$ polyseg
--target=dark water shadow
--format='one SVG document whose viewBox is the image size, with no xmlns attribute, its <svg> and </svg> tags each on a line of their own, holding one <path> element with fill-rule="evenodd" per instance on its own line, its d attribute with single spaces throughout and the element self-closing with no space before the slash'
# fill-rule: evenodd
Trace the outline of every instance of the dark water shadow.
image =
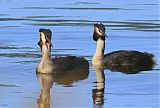
<svg viewBox="0 0 160 108">
<path fill-rule="evenodd" d="M 108 69 L 112 71 L 113 72 L 119 72 L 127 74 L 135 74 L 139 73 L 143 71 L 149 71 L 154 70 L 154 68 L 156 64 L 155 61 L 154 63 L 150 63 L 146 64 L 145 62 L 145 64 L 141 63 L 132 65 L 118 65 L 106 66 L 106 69 Z"/>
<path fill-rule="evenodd" d="M 7 87 L 20 87 L 16 85 L 5 84 L 0 84 L 0 88 Z"/>
<path fill-rule="evenodd" d="M 36 54 L 26 53 L 2 53 L 1 52 L 0 57 L 4 57 L 15 58 L 40 58 L 42 56 L 40 54 Z"/>
<path fill-rule="evenodd" d="M 132 5 L 136 5 L 139 6 L 137 5 L 142 6 L 147 6 L 158 5 L 158 4 L 151 3 L 149 4 L 129 4 Z"/>
<path fill-rule="evenodd" d="M 89 75 L 89 70 L 87 69 L 83 70 L 83 69 L 78 70 L 76 69 L 74 70 L 62 72 L 58 72 L 54 75 L 56 76 L 54 82 L 55 80 L 56 84 L 61 85 L 63 85 L 67 87 L 72 86 L 72 83 L 75 82 L 82 80 L 87 79 Z"/>
<path fill-rule="evenodd" d="M 78 8 L 68 7 L 23 7 L 21 8 L 11 8 L 14 9 L 48 9 L 46 10 L 51 9 L 56 9 L 69 10 L 126 10 L 122 8 L 80 8 L 76 7 Z"/>
<path fill-rule="evenodd" d="M 66 16 L 64 16 L 28 16 L 25 18 L 62 18 Z"/>
<path fill-rule="evenodd" d="M 25 20 L 27 19 L 21 18 L 0 18 L 0 21 L 20 21 Z"/>
<path fill-rule="evenodd" d="M 0 49 L 20 49 L 14 46 L 6 45 L 2 45 L 4 46 L 0 46 Z"/>
<path fill-rule="evenodd" d="M 0 26 L 0 28 L 15 28 L 20 27 L 22 26 Z"/>
<path fill-rule="evenodd" d="M 103 106 L 105 102 L 106 98 L 105 100 L 106 97 L 104 97 L 105 95 L 103 94 L 109 95 L 107 94 L 114 95 L 123 95 L 121 96 L 127 95 L 131 95 L 129 96 L 136 95 L 143 95 L 141 96 L 148 95 L 158 95 L 153 93 L 152 94 L 144 93 L 140 94 L 142 93 L 137 94 L 135 93 L 128 93 L 130 92 L 126 93 L 105 93 L 105 85 L 106 81 L 105 80 L 105 76 L 104 71 L 106 67 L 103 66 L 105 65 L 94 65 L 92 66 L 95 72 L 96 76 L 96 82 L 95 82 L 96 84 L 94 88 L 93 90 L 92 88 L 92 95 L 93 103 L 94 107 L 99 108 L 103 108 Z M 111 68 L 113 69 L 109 69 L 114 72 L 119 72 L 123 73 L 127 75 L 132 74 L 137 74 L 143 70 L 140 69 L 144 68 L 143 69 L 145 68 L 143 67 L 136 66 L 138 67 L 133 66 L 129 65 L 131 66 L 115 66 Z M 151 67 L 145 67 L 146 70 L 150 70 Z M 160 69 L 155 69 L 158 70 Z M 153 70 L 155 70 L 154 68 Z"/>
<path fill-rule="evenodd" d="M 122 10 L 124 8 L 78 8 L 66 7 L 67 8 L 63 7 L 56 7 L 53 9 L 57 9 L 70 10 Z"/>
<path fill-rule="evenodd" d="M 64 4 L 67 5 L 90 5 L 99 4 L 101 3 L 95 2 L 74 2 L 76 3 Z"/>
</svg>

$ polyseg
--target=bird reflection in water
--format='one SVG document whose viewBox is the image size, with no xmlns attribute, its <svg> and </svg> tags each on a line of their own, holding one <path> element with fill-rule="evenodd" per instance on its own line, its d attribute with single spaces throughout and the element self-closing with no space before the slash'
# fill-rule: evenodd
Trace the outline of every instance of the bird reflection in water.
<svg viewBox="0 0 160 108">
<path fill-rule="evenodd" d="M 105 85 L 105 76 L 104 71 L 105 67 L 102 62 L 101 64 L 100 62 L 100 65 L 92 65 L 93 68 L 95 72 L 96 76 L 96 88 L 92 90 L 92 92 L 93 104 L 97 106 L 102 107 L 104 103 L 104 99 Z M 115 66 L 109 69 L 110 70 L 113 72 L 119 72 L 123 73 L 127 75 L 132 74 L 136 74 L 142 71 L 140 70 L 143 68 L 139 68 L 139 66 L 136 67 L 135 65 L 134 67 L 131 65 L 128 65 L 124 66 Z"/>
<path fill-rule="evenodd" d="M 147 68 L 147 66 L 143 67 L 144 66 L 141 67 L 140 65 L 126 65 L 122 66 L 117 65 L 107 68 L 113 72 L 120 72 L 126 74 L 137 74 L 142 71 L 142 67 L 143 68 L 143 70 L 147 71 L 151 70 L 150 64 Z"/>
<path fill-rule="evenodd" d="M 38 108 L 50 108 L 50 90 L 52 87 L 54 79 L 54 76 L 51 74 L 37 74 L 38 79 L 40 83 L 42 90 L 41 88 L 41 93 L 38 99 L 37 100 Z"/>
<path fill-rule="evenodd" d="M 78 80 L 83 80 L 87 78 L 88 78 L 89 74 L 89 70 L 87 69 L 82 69 L 80 70 L 76 70 L 61 72 L 56 72 L 53 74 L 54 73 L 46 74 L 38 73 L 36 74 L 40 83 L 41 87 L 42 87 L 40 96 L 39 96 L 37 100 L 38 108 L 50 108 L 50 91 L 53 85 L 53 82 L 56 82 L 57 84 L 65 86 L 65 87 L 72 86 L 72 83 L 75 82 L 80 81 Z"/>
<path fill-rule="evenodd" d="M 92 90 L 92 92 L 93 104 L 97 106 L 98 104 L 98 106 L 102 106 L 104 103 L 104 98 L 105 84 L 105 79 L 104 70 L 103 66 L 93 66 L 94 70 L 95 70 L 96 78 L 96 88 Z"/>
</svg>

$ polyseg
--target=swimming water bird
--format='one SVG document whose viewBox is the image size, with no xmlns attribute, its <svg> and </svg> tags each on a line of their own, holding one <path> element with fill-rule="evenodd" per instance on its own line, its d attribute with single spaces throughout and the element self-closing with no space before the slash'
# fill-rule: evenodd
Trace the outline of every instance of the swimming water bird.
<svg viewBox="0 0 160 108">
<path fill-rule="evenodd" d="M 42 54 L 42 58 L 38 66 L 36 71 L 38 72 L 36 73 L 52 73 L 68 71 L 72 70 L 76 70 L 89 69 L 89 64 L 87 60 L 86 60 L 82 57 L 71 56 L 55 58 L 51 58 L 51 53 L 52 41 L 51 43 L 52 34 L 51 30 L 47 29 L 39 29 L 40 35 L 40 41 L 38 43 L 39 47 L 40 46 Z"/>
<path fill-rule="evenodd" d="M 93 40 L 96 41 L 97 45 L 97 47 L 94 55 L 92 59 L 92 64 L 95 65 L 103 65 L 104 67 L 113 71 L 128 71 L 127 69 L 129 68 L 129 72 L 131 72 L 135 73 L 139 71 L 143 71 L 150 70 L 152 69 L 155 63 L 154 58 L 153 60 L 154 56 L 153 55 L 146 52 L 142 52 L 130 50 L 121 50 L 112 52 L 105 55 L 104 56 L 105 44 L 105 40 L 107 36 L 106 37 L 105 31 L 105 27 L 102 23 L 100 24 L 94 24 L 94 27 Z"/>
</svg>

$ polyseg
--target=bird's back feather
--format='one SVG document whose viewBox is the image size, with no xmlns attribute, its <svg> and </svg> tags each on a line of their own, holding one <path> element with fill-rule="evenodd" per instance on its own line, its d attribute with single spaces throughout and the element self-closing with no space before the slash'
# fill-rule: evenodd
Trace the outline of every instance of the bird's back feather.
<svg viewBox="0 0 160 108">
<path fill-rule="evenodd" d="M 147 70 L 152 69 L 155 63 L 155 61 L 153 59 L 154 56 L 151 54 L 144 52 L 135 51 L 119 50 L 121 51 L 117 51 L 106 54 L 105 57 L 104 62 L 106 67 L 110 69 L 111 69 L 116 66 L 121 67 L 119 66 L 124 67 L 128 67 L 126 66 L 132 67 L 136 69 L 136 68 L 141 71 L 143 70 Z"/>
<path fill-rule="evenodd" d="M 56 71 L 67 71 L 77 69 L 89 69 L 89 64 L 87 60 L 86 60 L 82 57 L 71 56 L 67 56 L 67 57 L 54 58 L 52 59 L 55 70 Z"/>
</svg>

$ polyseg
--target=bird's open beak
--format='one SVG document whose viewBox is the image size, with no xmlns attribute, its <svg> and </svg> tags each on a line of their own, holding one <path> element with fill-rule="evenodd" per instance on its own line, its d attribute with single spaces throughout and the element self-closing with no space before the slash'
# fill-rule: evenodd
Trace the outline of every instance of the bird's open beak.
<svg viewBox="0 0 160 108">
<path fill-rule="evenodd" d="M 46 39 L 45 40 L 45 36 L 41 31 L 40 34 L 40 41 L 38 43 L 39 46 L 45 45 Z"/>
<path fill-rule="evenodd" d="M 40 32 L 40 39 L 38 43 L 39 47 L 40 46 L 42 52 L 42 45 L 43 45 L 47 44 L 45 42 L 45 37 L 43 33 L 44 32 Z"/>
</svg>

